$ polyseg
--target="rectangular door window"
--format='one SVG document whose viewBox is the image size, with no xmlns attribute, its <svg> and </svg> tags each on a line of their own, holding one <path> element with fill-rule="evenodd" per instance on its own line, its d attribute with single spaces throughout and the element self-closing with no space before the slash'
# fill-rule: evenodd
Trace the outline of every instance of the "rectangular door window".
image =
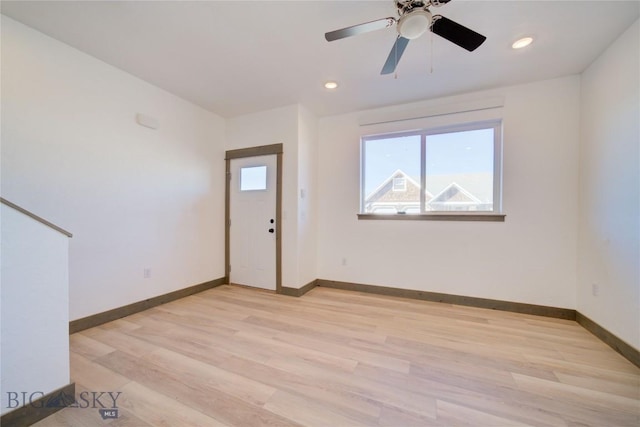
<svg viewBox="0 0 640 427">
<path fill-rule="evenodd" d="M 267 190 L 267 166 L 254 166 L 252 167 L 244 167 L 240 169 L 240 191 L 248 191 Z"/>
</svg>

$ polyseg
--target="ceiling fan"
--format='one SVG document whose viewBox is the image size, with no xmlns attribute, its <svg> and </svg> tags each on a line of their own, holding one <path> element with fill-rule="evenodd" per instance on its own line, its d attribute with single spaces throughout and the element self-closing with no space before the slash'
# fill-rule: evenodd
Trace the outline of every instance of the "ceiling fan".
<svg viewBox="0 0 640 427">
<path fill-rule="evenodd" d="M 428 30 L 469 51 L 473 51 L 485 41 L 486 37 L 466 27 L 440 15 L 434 15 L 430 12 L 429 7 L 439 7 L 452 0 L 394 0 L 399 18 L 389 17 L 356 25 L 325 33 L 325 39 L 329 42 L 360 34 L 390 27 L 396 25 L 398 35 L 380 74 L 389 74 L 394 72 L 400 59 L 410 40 L 417 38 Z"/>
</svg>

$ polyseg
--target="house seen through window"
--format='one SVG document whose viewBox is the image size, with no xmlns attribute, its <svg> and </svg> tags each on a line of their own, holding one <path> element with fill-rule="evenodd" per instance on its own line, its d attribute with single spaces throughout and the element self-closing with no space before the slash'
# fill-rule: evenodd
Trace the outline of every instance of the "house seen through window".
<svg viewBox="0 0 640 427">
<path fill-rule="evenodd" d="M 501 121 L 492 121 L 401 133 L 363 137 L 361 151 L 362 182 L 361 195 L 361 214 L 427 214 L 433 212 L 501 212 L 501 199 L 500 177 L 501 163 Z"/>
</svg>

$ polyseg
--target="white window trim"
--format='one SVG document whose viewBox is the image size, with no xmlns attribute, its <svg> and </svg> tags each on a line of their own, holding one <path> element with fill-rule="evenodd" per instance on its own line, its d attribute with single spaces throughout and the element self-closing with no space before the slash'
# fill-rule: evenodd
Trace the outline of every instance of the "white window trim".
<svg viewBox="0 0 640 427">
<path fill-rule="evenodd" d="M 410 219 L 432 219 L 436 216 L 438 220 L 465 220 L 482 221 L 482 217 L 487 217 L 486 221 L 504 221 L 505 215 L 502 210 L 502 159 L 503 143 L 502 118 L 493 118 L 485 120 L 462 122 L 416 130 L 398 132 L 378 133 L 374 135 L 361 136 L 360 165 L 360 208 L 359 219 L 396 219 L 397 214 L 385 214 L 365 213 L 365 172 L 366 142 L 372 140 L 415 135 L 421 135 L 421 199 L 420 203 L 422 214 L 398 215 L 402 218 L 415 217 Z M 426 158 L 425 154 L 427 136 L 440 134 L 484 129 L 493 128 L 494 132 L 493 151 L 494 156 L 493 163 L 493 211 L 472 211 L 472 215 L 465 211 L 458 212 L 452 211 L 427 211 L 426 195 L 424 190 L 426 186 Z M 498 108 L 482 109 L 481 114 L 490 111 L 493 116 Z M 458 216 L 461 218 L 447 218 Z M 392 124 L 397 126 L 397 121 Z"/>
</svg>

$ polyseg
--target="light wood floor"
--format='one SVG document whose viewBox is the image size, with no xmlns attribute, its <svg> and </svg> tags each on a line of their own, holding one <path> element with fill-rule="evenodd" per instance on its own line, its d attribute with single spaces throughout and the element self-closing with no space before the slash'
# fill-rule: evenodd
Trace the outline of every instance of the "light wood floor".
<svg viewBox="0 0 640 427">
<path fill-rule="evenodd" d="M 562 320 L 329 289 L 316 288 L 300 299 L 240 287 L 223 286 L 143 312 L 71 336 L 71 373 L 79 391 L 122 392 L 117 400 L 119 419 L 102 421 L 97 409 L 67 408 L 37 424 L 41 426 L 344 426 L 602 426 L 640 426 L 640 370 L 573 321 Z"/>
</svg>

